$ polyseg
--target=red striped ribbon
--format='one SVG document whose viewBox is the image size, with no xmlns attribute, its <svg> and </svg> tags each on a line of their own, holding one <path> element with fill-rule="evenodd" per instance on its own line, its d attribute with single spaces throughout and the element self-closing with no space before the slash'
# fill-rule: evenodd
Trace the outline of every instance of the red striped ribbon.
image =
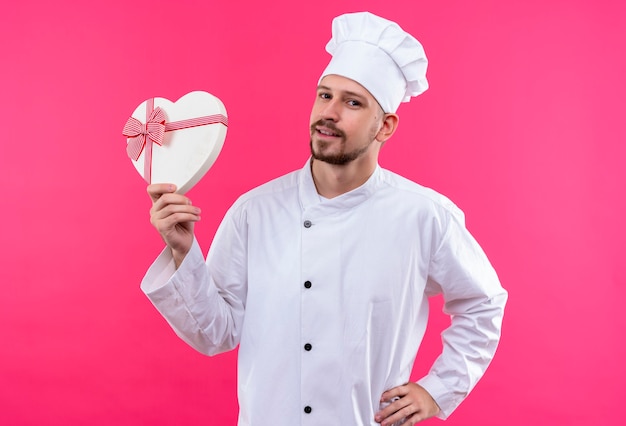
<svg viewBox="0 0 626 426">
<path fill-rule="evenodd" d="M 217 124 L 219 123 L 228 126 L 228 120 L 226 116 L 219 114 L 215 114 L 217 115 L 204 116 L 196 118 L 187 119 L 175 122 L 165 123 L 165 132 L 173 131 L 188 128 L 212 124 Z"/>
<path fill-rule="evenodd" d="M 136 162 L 145 148 L 144 165 L 144 179 L 151 184 L 152 142 L 162 146 L 164 134 L 166 132 L 207 125 L 214 124 L 222 124 L 228 127 L 228 120 L 226 116 L 218 114 L 165 123 L 165 114 L 161 108 L 154 108 L 154 98 L 151 98 L 146 101 L 146 123 L 144 124 L 133 117 L 130 117 L 125 125 L 122 133 L 130 139 L 127 145 L 127 155 Z"/>
</svg>

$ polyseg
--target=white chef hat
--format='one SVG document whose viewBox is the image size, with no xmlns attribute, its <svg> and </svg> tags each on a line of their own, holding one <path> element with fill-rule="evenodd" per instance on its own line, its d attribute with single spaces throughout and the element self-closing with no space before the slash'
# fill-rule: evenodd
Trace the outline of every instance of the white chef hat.
<svg viewBox="0 0 626 426">
<path fill-rule="evenodd" d="M 421 94 L 429 87 L 426 77 L 427 61 L 423 47 L 415 38 L 403 30 L 398 24 L 367 12 L 360 12 L 341 15 L 332 20 L 332 37 L 325 48 L 333 57 L 319 79 L 331 73 L 349 78 L 359 83 L 371 93 L 386 113 L 396 112 L 401 102 L 408 102 L 411 97 Z"/>
</svg>

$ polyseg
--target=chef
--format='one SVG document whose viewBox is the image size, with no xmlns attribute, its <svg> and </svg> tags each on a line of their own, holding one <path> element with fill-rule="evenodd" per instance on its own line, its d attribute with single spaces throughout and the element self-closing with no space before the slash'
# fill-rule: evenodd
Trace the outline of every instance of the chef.
<svg viewBox="0 0 626 426">
<path fill-rule="evenodd" d="M 427 59 L 421 44 L 395 23 L 363 11 L 335 17 L 327 49 L 332 56 L 317 85 L 310 120 L 310 156 L 301 168 L 243 194 L 226 213 L 205 259 L 193 231 L 202 211 L 170 184 L 152 184 L 147 189 L 153 201 L 150 220 L 168 245 L 146 273 L 141 288 L 179 336 L 197 350 L 210 356 L 238 348 L 239 425 L 412 425 L 433 416 L 448 417 L 475 386 L 492 359 L 498 343 L 507 294 L 480 246 L 465 227 L 463 213 L 446 197 L 379 166 L 378 157 L 383 144 L 392 137 L 399 124 L 398 107 L 429 88 L 426 78 Z M 441 293 L 452 324 L 443 332 L 443 350 L 427 375 L 413 383 L 409 379 L 428 320 L 428 297 Z"/>
</svg>

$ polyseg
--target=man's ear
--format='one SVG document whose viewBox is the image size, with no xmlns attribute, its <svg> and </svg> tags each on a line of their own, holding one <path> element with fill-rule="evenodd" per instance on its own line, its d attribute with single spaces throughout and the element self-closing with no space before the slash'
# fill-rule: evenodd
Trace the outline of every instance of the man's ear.
<svg viewBox="0 0 626 426">
<path fill-rule="evenodd" d="M 394 113 L 385 113 L 383 119 L 381 128 L 376 136 L 376 141 L 383 143 L 389 139 L 393 135 L 397 128 L 399 123 L 399 117 Z"/>
</svg>

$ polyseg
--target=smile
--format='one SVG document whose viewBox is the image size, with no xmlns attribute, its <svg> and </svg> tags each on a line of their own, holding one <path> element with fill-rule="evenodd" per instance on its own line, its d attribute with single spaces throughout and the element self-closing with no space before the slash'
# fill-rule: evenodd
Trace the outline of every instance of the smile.
<svg viewBox="0 0 626 426">
<path fill-rule="evenodd" d="M 321 134 L 326 136 L 330 136 L 334 137 L 339 136 L 338 133 L 335 132 L 325 128 L 316 128 L 317 132 Z"/>
</svg>

